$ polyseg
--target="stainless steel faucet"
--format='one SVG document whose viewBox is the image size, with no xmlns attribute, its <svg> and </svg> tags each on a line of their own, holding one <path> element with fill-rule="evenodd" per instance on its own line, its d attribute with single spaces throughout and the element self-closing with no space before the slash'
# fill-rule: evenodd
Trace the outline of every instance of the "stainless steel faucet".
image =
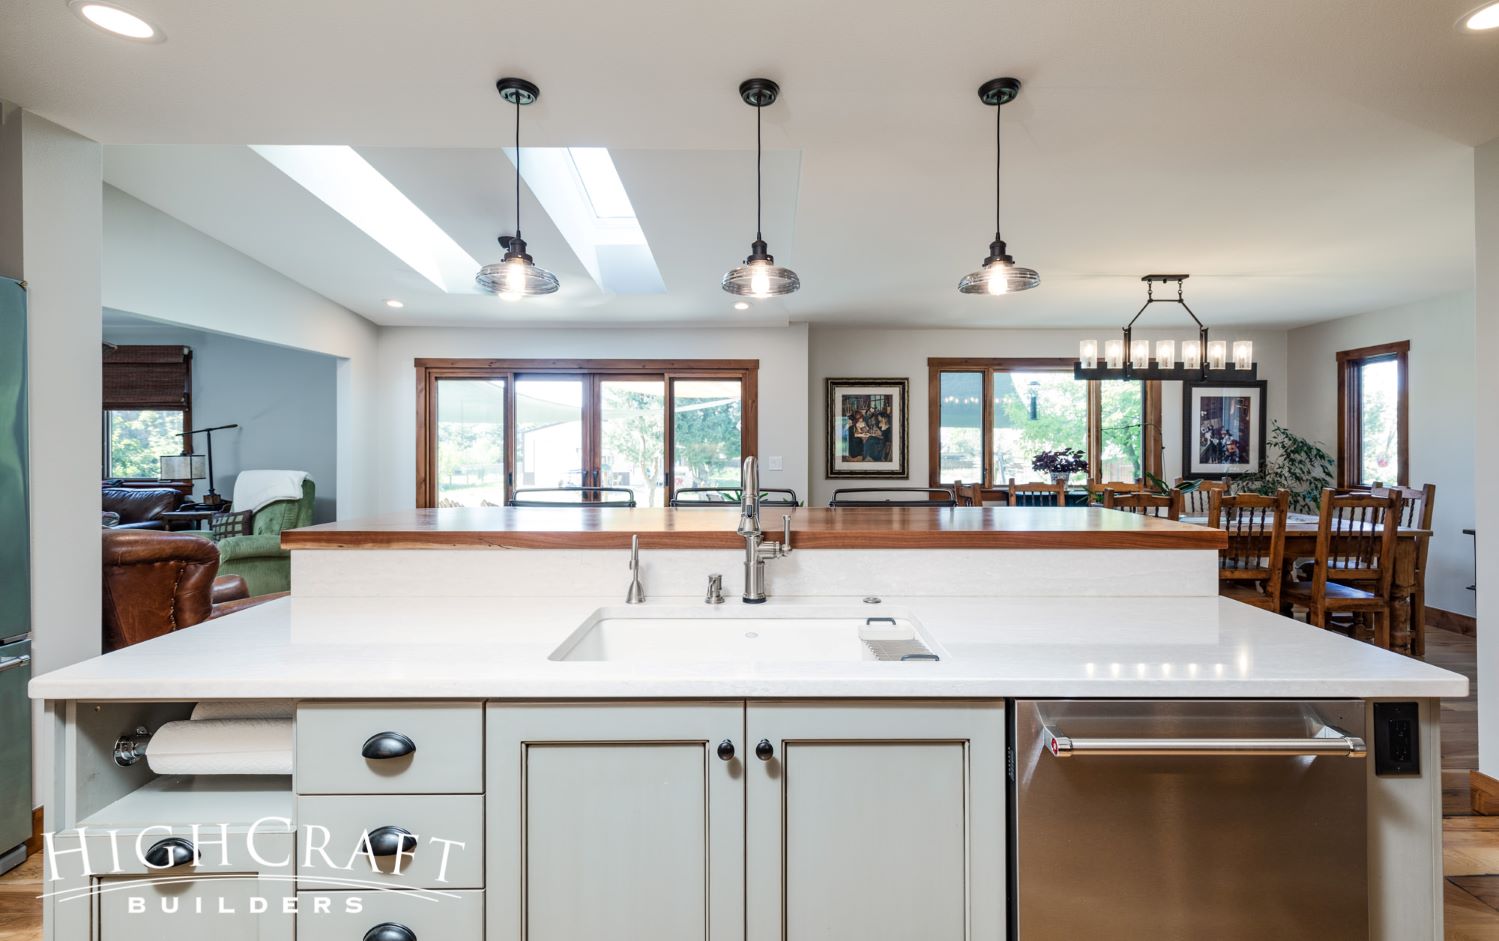
<svg viewBox="0 0 1499 941">
<path fill-rule="evenodd" d="M 638 535 L 632 535 L 629 563 L 629 567 L 632 573 L 632 580 L 627 591 L 626 604 L 640 604 L 644 602 L 645 598 L 639 572 L 639 542 Z"/>
<path fill-rule="evenodd" d="M 757 457 L 749 456 L 743 460 L 741 485 L 742 493 L 741 516 L 736 532 L 745 539 L 745 583 L 742 598 L 743 603 L 755 604 L 765 602 L 765 561 L 787 556 L 791 551 L 791 518 L 789 514 L 783 517 L 783 532 L 781 543 L 765 543 L 760 521 L 759 483 Z"/>
</svg>

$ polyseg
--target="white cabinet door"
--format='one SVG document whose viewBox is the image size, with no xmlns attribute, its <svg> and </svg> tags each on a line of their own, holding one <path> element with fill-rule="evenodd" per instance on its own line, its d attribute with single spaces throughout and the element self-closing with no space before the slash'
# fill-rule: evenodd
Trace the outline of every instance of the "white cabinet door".
<svg viewBox="0 0 1499 941">
<path fill-rule="evenodd" d="M 747 932 L 749 941 L 832 938 L 866 941 L 1001 941 L 1005 936 L 1005 743 L 1002 703 L 787 703 L 750 703 L 747 710 Z"/>
<path fill-rule="evenodd" d="M 487 708 L 488 893 L 486 917 L 487 941 L 742 941 L 744 930 L 744 779 L 746 759 L 743 703 L 594 704 L 490 704 Z M 732 743 L 734 757 L 722 761 L 717 751 L 724 740 Z"/>
</svg>

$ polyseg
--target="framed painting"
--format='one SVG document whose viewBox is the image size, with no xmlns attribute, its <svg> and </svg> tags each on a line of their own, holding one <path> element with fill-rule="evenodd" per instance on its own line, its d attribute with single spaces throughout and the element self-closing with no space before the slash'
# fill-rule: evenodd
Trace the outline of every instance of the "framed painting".
<svg viewBox="0 0 1499 941">
<path fill-rule="evenodd" d="M 904 478 L 908 476 L 908 379 L 830 378 L 826 380 L 827 417 L 826 478 Z"/>
<path fill-rule="evenodd" d="M 1189 478 L 1216 478 L 1258 473 L 1264 466 L 1266 441 L 1265 380 L 1237 382 L 1231 381 L 1188 381 L 1183 381 L 1183 476 Z"/>
</svg>

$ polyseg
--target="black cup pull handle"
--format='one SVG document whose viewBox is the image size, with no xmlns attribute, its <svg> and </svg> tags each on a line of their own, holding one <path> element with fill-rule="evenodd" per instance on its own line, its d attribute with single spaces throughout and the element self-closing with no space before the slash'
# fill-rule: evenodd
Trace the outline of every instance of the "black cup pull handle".
<svg viewBox="0 0 1499 941">
<path fill-rule="evenodd" d="M 755 755 L 762 761 L 769 761 L 774 755 L 774 747 L 768 739 L 762 739 L 757 744 L 755 748 Z"/>
<path fill-rule="evenodd" d="M 416 746 L 412 739 L 402 733 L 391 731 L 384 731 L 376 734 L 367 739 L 362 748 L 362 757 L 372 760 L 383 760 L 403 757 L 415 753 Z"/>
<path fill-rule="evenodd" d="M 717 746 L 716 753 L 718 758 L 724 761 L 729 761 L 733 759 L 736 753 L 734 743 L 729 739 L 725 739 Z"/>
<path fill-rule="evenodd" d="M 196 852 L 194 845 L 188 840 L 180 837 L 170 837 L 154 843 L 144 855 L 145 862 L 151 867 L 157 869 L 173 868 L 195 862 Z"/>
<path fill-rule="evenodd" d="M 403 828 L 395 826 L 384 826 L 371 831 L 368 835 L 370 849 L 374 857 L 390 857 L 402 853 L 408 855 L 415 850 L 418 844 L 418 838 Z"/>
<path fill-rule="evenodd" d="M 417 935 L 409 928 L 398 923 L 386 922 L 377 925 L 368 930 L 363 937 L 363 941 L 417 941 Z"/>
</svg>

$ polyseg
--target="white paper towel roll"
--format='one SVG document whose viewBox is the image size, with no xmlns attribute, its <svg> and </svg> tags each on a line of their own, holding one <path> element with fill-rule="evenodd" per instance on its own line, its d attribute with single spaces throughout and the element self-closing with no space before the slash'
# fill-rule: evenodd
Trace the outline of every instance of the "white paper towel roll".
<svg viewBox="0 0 1499 941">
<path fill-rule="evenodd" d="M 157 774 L 188 774 L 192 775 L 245 774 L 290 775 L 293 769 L 293 719 L 275 719 L 234 718 L 168 722 L 158 729 L 147 746 L 147 764 Z"/>
<path fill-rule="evenodd" d="M 254 700 L 223 700 L 199 702 L 190 716 L 194 720 L 237 718 L 290 718 L 294 716 L 295 706 L 293 700 L 275 700 L 258 699 Z"/>
</svg>

